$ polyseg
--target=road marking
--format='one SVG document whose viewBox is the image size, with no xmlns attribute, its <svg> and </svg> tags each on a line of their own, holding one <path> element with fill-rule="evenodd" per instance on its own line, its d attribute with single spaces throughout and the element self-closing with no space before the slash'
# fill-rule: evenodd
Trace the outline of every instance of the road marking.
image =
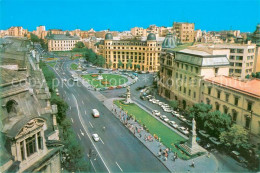
<svg viewBox="0 0 260 173">
<path fill-rule="evenodd" d="M 93 126 L 89 120 L 89 123 L 93 129 Z"/>
<path fill-rule="evenodd" d="M 82 103 L 84 106 L 84 101 L 82 99 Z"/>
<path fill-rule="evenodd" d="M 85 114 L 87 114 L 86 110 L 85 109 Z"/>
<path fill-rule="evenodd" d="M 117 162 L 115 162 L 121 171 L 122 173 L 123 171 L 122 169 Z"/>
<path fill-rule="evenodd" d="M 74 123 L 73 118 L 71 118 L 72 123 Z"/>
<path fill-rule="evenodd" d="M 95 144 L 94 143 L 91 139 L 91 138 L 84 125 L 84 123 L 81 116 L 78 106 L 78 104 L 76 98 L 74 94 L 72 94 L 73 97 L 76 103 L 78 115 L 80 122 L 82 126 L 85 131 L 91 142 L 98 154 L 102 161 L 109 173 L 111 172 L 103 159 L 102 156 L 97 149 Z"/>
<path fill-rule="evenodd" d="M 70 109 L 71 111 L 71 107 L 70 105 Z"/>
<path fill-rule="evenodd" d="M 103 140 L 102 140 L 100 136 L 101 143 L 102 142 L 104 144 Z"/>
<path fill-rule="evenodd" d="M 70 98 L 68 96 L 68 101 L 70 101 Z"/>
<path fill-rule="evenodd" d="M 81 135 L 84 136 L 84 134 L 80 128 Z"/>
<path fill-rule="evenodd" d="M 80 140 L 81 140 L 81 138 L 79 134 L 77 134 Z"/>
<path fill-rule="evenodd" d="M 94 167 L 94 171 L 97 172 L 92 161 L 92 160 L 89 161 L 91 162 L 93 169 Z"/>
</svg>

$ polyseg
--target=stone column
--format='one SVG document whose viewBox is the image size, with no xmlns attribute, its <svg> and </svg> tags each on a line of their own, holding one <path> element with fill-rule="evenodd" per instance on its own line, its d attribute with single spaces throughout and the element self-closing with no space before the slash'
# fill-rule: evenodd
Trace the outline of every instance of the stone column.
<svg viewBox="0 0 260 173">
<path fill-rule="evenodd" d="M 24 152 L 25 160 L 27 160 L 27 155 L 26 144 L 26 140 L 23 141 Z"/>
<path fill-rule="evenodd" d="M 45 139 L 43 130 L 41 130 L 40 134 L 42 138 L 42 150 L 45 150 Z"/>
<path fill-rule="evenodd" d="M 36 151 L 39 152 L 38 143 L 38 134 L 36 132 L 35 137 L 35 139 Z"/>
</svg>

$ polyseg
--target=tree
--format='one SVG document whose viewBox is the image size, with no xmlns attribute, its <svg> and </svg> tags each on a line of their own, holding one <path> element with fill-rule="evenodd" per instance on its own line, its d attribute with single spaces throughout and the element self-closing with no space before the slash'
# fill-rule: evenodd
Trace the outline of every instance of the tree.
<svg viewBox="0 0 260 173">
<path fill-rule="evenodd" d="M 99 55 L 97 55 L 96 62 L 95 64 L 101 67 L 103 67 L 105 63 L 105 60 L 103 56 Z"/>
<path fill-rule="evenodd" d="M 37 35 L 36 35 L 32 33 L 30 34 L 30 38 L 33 43 L 38 42 L 40 42 L 40 40 Z"/>
<path fill-rule="evenodd" d="M 235 124 L 227 131 L 225 131 L 221 132 L 220 137 L 220 141 L 226 145 L 226 146 L 240 148 L 240 147 L 247 148 L 249 146 L 248 143 L 248 133 L 242 126 Z"/>
<path fill-rule="evenodd" d="M 190 118 L 195 118 L 196 121 L 198 125 L 198 127 L 203 127 L 205 118 L 208 114 L 212 108 L 212 106 L 204 103 L 196 103 L 198 104 L 194 104 L 191 108 L 190 107 L 188 111 L 189 111 Z"/>
<path fill-rule="evenodd" d="M 132 60 L 129 59 L 127 62 L 126 67 L 129 68 L 129 67 L 132 68 Z"/>
<path fill-rule="evenodd" d="M 80 48 L 80 49 L 85 47 L 84 43 L 80 41 L 75 44 L 75 48 Z"/>
<path fill-rule="evenodd" d="M 204 128 L 211 134 L 216 137 L 219 137 L 220 134 L 225 131 L 229 129 L 231 125 L 231 117 L 229 115 L 222 113 L 219 111 L 216 111 L 208 113 L 207 117 L 205 117 Z"/>
<path fill-rule="evenodd" d="M 140 68 L 141 68 L 139 64 L 137 64 L 136 67 L 136 69 L 140 70 Z"/>
<path fill-rule="evenodd" d="M 113 64 L 111 60 L 109 60 L 108 67 L 109 68 L 111 68 Z"/>
<path fill-rule="evenodd" d="M 170 101 L 169 104 L 173 109 L 177 109 L 178 107 L 178 101 L 174 100 L 172 101 Z"/>
<path fill-rule="evenodd" d="M 120 59 L 118 62 L 118 68 L 121 68 L 123 65 L 122 61 Z"/>
<path fill-rule="evenodd" d="M 245 78 L 249 79 L 250 77 L 249 73 L 248 75 L 245 76 Z"/>
<path fill-rule="evenodd" d="M 257 74 L 253 73 L 250 75 L 254 78 L 257 76 L 255 75 Z"/>
<path fill-rule="evenodd" d="M 256 72 L 256 78 L 260 79 L 260 72 Z"/>
</svg>

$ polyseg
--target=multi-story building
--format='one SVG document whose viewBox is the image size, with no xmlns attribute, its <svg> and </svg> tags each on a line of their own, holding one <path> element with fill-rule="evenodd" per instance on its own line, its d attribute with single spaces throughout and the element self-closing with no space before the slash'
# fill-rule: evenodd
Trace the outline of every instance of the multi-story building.
<svg viewBox="0 0 260 173">
<path fill-rule="evenodd" d="M 255 70 L 254 71 L 255 65 L 254 66 L 255 60 L 255 56 L 256 46 L 257 45 L 248 43 L 249 44 L 237 44 L 233 43 L 235 44 L 220 44 L 210 45 L 213 47 L 217 48 L 228 49 L 230 50 L 230 54 L 229 61 L 230 61 L 229 74 L 231 76 L 239 77 L 244 80 L 247 75 L 251 75 Z"/>
<path fill-rule="evenodd" d="M 231 116 L 233 122 L 242 126 L 246 129 L 252 134 L 256 137 L 251 139 L 253 140 L 255 139 L 259 140 L 260 130 L 260 89 L 259 91 L 260 85 L 260 79 L 255 79 L 244 81 L 232 77 L 222 76 L 217 76 L 205 79 L 202 84 L 202 91 L 203 95 L 202 100 L 204 103 L 211 104 L 214 110 L 218 110 Z M 252 141 L 257 143 L 260 141 Z"/>
<path fill-rule="evenodd" d="M 174 22 L 173 25 L 173 33 L 174 31 L 176 35 L 179 41 L 179 42 L 183 43 L 194 42 L 194 23 L 188 23 L 178 22 Z"/>
<path fill-rule="evenodd" d="M 13 26 L 9 28 L 8 31 L 8 36 L 23 37 L 24 37 L 28 34 L 28 30 L 27 29 L 23 29 L 23 27 L 19 26 Z"/>
<path fill-rule="evenodd" d="M 141 27 L 133 27 L 135 28 L 131 28 L 131 34 L 134 36 L 141 36 L 139 37 L 143 36 L 143 33 L 144 29 Z"/>
<path fill-rule="evenodd" d="M 41 25 L 36 28 L 35 35 L 37 35 L 39 38 L 44 39 L 46 37 L 47 33 L 46 28 L 45 30 L 45 26 Z"/>
<path fill-rule="evenodd" d="M 159 64 L 159 60 L 161 49 L 161 42 L 157 41 L 155 34 L 151 33 L 148 35 L 146 40 L 138 40 L 134 39 L 130 40 L 114 40 L 111 33 L 107 33 L 104 40 L 101 41 L 99 47 L 99 52 L 106 60 L 106 67 L 110 68 L 135 69 L 138 69 L 144 71 L 148 71 L 152 72 L 154 71 L 158 71 Z M 122 66 L 119 65 L 122 64 Z"/>
<path fill-rule="evenodd" d="M 255 71 L 253 72 L 260 72 L 260 25 L 259 23 L 256 27 L 256 30 L 254 31 L 252 39 L 253 43 L 257 44 L 256 45 L 256 50 L 254 66 Z"/>
<path fill-rule="evenodd" d="M 187 106 L 191 106 L 195 103 L 198 103 L 202 100 L 201 95 L 201 80 L 206 77 L 206 78 L 215 76 L 220 75 L 228 74 L 229 65 L 228 56 L 229 52 L 228 50 L 203 48 L 203 49 L 189 47 L 175 52 L 175 49 L 162 50 L 161 56 L 160 67 L 160 71 L 159 94 L 162 96 L 171 99 L 178 100 L 181 108 L 186 109 Z"/>
<path fill-rule="evenodd" d="M 57 106 L 50 103 L 50 92 L 43 74 L 39 66 L 40 57 L 36 51 L 32 49 L 30 41 L 23 38 L 9 38 L 0 39 L 0 48 L 1 64 L 0 68 L 1 72 L 1 80 L 0 84 L 1 92 L 0 97 L 1 97 L 0 136 L 0 161 L 0 172 L 61 172 L 60 153 L 59 131 L 56 123 Z"/>
<path fill-rule="evenodd" d="M 230 115 L 234 123 L 236 123 L 244 127 L 252 134 L 251 142 L 255 143 L 259 143 L 260 127 L 260 113 L 259 109 L 260 103 L 260 94 L 259 90 L 260 86 L 260 80 L 256 79 L 250 80 L 243 80 L 233 77 L 228 77 L 229 71 L 229 59 L 230 49 L 225 49 L 213 47 L 179 47 L 175 48 L 167 47 L 166 48 L 163 43 L 162 48 L 160 67 L 160 79 L 158 83 L 159 91 L 158 91 L 160 95 L 170 100 L 177 100 L 179 104 L 179 108 L 186 109 L 194 104 L 203 102 L 212 105 L 213 110 L 217 110 Z"/>
<path fill-rule="evenodd" d="M 52 31 L 51 31 L 47 34 L 46 38 L 48 42 L 48 50 L 51 51 L 68 51 L 73 49 L 74 48 L 76 43 L 81 40 L 79 36 L 71 36 L 67 30 L 66 34 L 52 34 Z"/>
</svg>

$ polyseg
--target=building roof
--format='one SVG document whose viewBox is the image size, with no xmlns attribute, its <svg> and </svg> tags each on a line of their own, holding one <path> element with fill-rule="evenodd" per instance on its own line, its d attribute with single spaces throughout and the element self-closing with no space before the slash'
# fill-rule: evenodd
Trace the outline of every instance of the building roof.
<svg viewBox="0 0 260 173">
<path fill-rule="evenodd" d="M 46 38 L 50 40 L 80 40 L 80 37 L 78 36 L 73 36 L 66 34 L 48 34 Z"/>
<path fill-rule="evenodd" d="M 240 92 L 244 94 L 259 98 L 260 98 L 260 81 L 259 79 L 255 79 L 244 81 L 242 81 L 233 77 L 223 76 L 216 76 L 218 77 L 214 77 L 205 79 L 207 81 L 226 88 Z"/>
<path fill-rule="evenodd" d="M 105 36 L 105 40 L 113 40 L 113 35 L 111 33 L 107 33 Z"/>
<path fill-rule="evenodd" d="M 155 40 L 156 42 L 156 37 L 154 33 L 150 33 L 147 37 L 147 41 L 150 41 Z"/>
<path fill-rule="evenodd" d="M 229 66 L 229 61 L 227 57 L 227 55 L 213 55 L 213 54 L 210 49 L 201 50 L 197 50 L 193 48 L 188 48 L 190 49 L 184 49 L 176 52 L 176 55 L 175 60 L 178 61 L 184 62 L 195 65 L 204 67 L 211 66 Z"/>
<path fill-rule="evenodd" d="M 162 44 L 162 48 L 175 48 L 177 46 L 176 41 L 172 34 L 170 33 L 168 33 L 165 38 Z"/>
</svg>

